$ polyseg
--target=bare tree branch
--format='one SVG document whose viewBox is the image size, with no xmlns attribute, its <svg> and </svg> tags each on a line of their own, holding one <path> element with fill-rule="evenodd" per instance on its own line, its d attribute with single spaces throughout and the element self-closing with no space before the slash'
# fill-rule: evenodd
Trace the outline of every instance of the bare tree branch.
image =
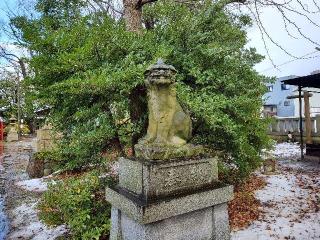
<svg viewBox="0 0 320 240">
<path fill-rule="evenodd" d="M 263 31 L 263 32 L 271 42 L 283 51 L 288 55 L 294 58 L 299 58 L 295 56 L 288 51 L 272 38 L 269 33 L 265 28 L 263 22 L 261 20 L 259 12 L 257 5 L 257 4 L 256 0 L 254 4 L 254 8 L 255 10 L 257 23 L 258 23 Z"/>
<path fill-rule="evenodd" d="M 294 17 L 301 17 L 303 22 L 303 19 L 307 22 L 312 26 L 316 28 L 320 28 L 320 23 L 313 20 L 313 16 L 316 16 L 319 20 L 319 16 L 314 15 L 320 13 L 320 6 L 317 0 L 312 0 L 313 4 L 309 5 L 305 4 L 303 0 L 248 0 L 239 2 L 239 1 L 227 0 L 227 4 L 237 4 L 239 7 L 239 11 L 243 12 L 241 6 L 243 6 L 248 9 L 253 20 L 256 24 L 259 30 L 263 44 L 268 56 L 269 60 L 274 64 L 269 53 L 269 50 L 267 46 L 266 40 L 270 41 L 274 45 L 276 46 L 284 52 L 289 56 L 295 59 L 301 59 L 301 57 L 295 56 L 290 51 L 286 49 L 284 45 L 279 43 L 276 38 L 272 36 L 270 31 L 266 29 L 267 22 L 265 23 L 260 11 L 261 11 L 265 8 L 274 8 L 281 15 L 282 21 L 284 25 L 284 29 L 288 35 L 290 37 L 294 39 L 304 39 L 308 42 L 318 47 L 320 44 L 317 40 L 312 38 L 306 34 L 302 26 L 303 23 L 298 22 Z M 297 33 L 293 36 L 293 31 Z M 312 8 L 316 8 L 318 10 L 313 10 Z"/>
<path fill-rule="evenodd" d="M 316 6 L 319 12 L 320 12 L 320 6 L 315 2 L 317 1 L 313 0 L 314 5 Z"/>
<path fill-rule="evenodd" d="M 262 41 L 267 54 L 268 58 L 274 67 L 277 68 L 272 58 L 271 57 L 269 50 L 269 48 L 267 46 L 265 38 L 263 29 L 262 29 L 256 16 L 250 7 L 247 7 L 248 9 L 252 14 L 258 24 L 257 25 L 260 32 L 261 39 Z"/>
<path fill-rule="evenodd" d="M 277 6 L 277 8 L 282 15 L 283 18 L 293 26 L 294 26 L 297 31 L 298 31 L 301 36 L 309 41 L 314 44 L 318 46 L 320 46 L 319 43 L 318 43 L 314 41 L 309 37 L 304 34 L 301 29 L 302 28 L 297 25 L 297 24 L 287 17 L 283 10 Z"/>
</svg>

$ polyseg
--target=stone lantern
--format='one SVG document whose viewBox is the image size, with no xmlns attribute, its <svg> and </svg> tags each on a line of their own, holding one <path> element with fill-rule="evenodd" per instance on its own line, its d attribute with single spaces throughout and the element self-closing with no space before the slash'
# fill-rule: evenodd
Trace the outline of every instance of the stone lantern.
<svg viewBox="0 0 320 240">
<path fill-rule="evenodd" d="M 9 131 L 7 137 L 7 142 L 12 142 L 17 141 L 19 140 L 18 133 L 16 128 L 17 120 L 13 115 L 9 120 L 9 127 L 8 125 Z"/>
<path fill-rule="evenodd" d="M 17 119 L 13 116 L 11 116 L 11 118 L 9 120 L 9 124 L 11 125 L 15 125 L 17 123 Z"/>
</svg>

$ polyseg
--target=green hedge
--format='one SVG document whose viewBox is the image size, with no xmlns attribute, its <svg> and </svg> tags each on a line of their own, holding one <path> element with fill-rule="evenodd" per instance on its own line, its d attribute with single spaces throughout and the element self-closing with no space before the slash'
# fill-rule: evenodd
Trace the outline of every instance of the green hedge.
<svg viewBox="0 0 320 240">
<path fill-rule="evenodd" d="M 56 225 L 67 224 L 70 229 L 71 239 L 91 239 L 105 239 L 108 237 L 110 226 L 110 216 L 111 206 L 105 200 L 105 186 L 110 185 L 112 181 L 111 178 L 106 179 L 99 177 L 98 172 L 91 172 L 79 177 L 75 177 L 55 183 L 49 184 L 49 189 L 44 194 L 41 201 L 38 206 L 40 211 L 39 216 L 47 225 L 56 226 Z"/>
</svg>

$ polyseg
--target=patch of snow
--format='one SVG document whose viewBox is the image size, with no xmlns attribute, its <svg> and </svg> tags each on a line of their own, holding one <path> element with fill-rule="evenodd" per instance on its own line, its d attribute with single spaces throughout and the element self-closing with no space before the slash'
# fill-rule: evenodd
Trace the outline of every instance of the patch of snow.
<svg viewBox="0 0 320 240">
<path fill-rule="evenodd" d="M 318 161 L 311 161 L 307 160 L 301 161 L 295 162 L 297 161 L 293 161 L 287 160 L 289 161 L 282 161 L 281 163 L 282 165 L 287 167 L 293 170 L 300 171 L 318 172 L 320 172 L 320 165 Z"/>
<path fill-rule="evenodd" d="M 13 219 L 11 223 L 13 229 L 15 229 L 13 233 L 8 236 L 8 240 L 21 239 L 25 239 L 42 240 L 44 239 L 49 240 L 53 240 L 60 236 L 64 235 L 68 231 L 65 225 L 58 226 L 53 228 L 50 228 L 45 225 L 38 219 L 36 205 L 37 207 L 37 202 L 33 202 L 31 203 L 25 203 L 16 208 L 12 211 Z"/>
<path fill-rule="evenodd" d="M 20 181 L 15 183 L 15 185 L 27 191 L 38 192 L 43 192 L 47 190 L 47 182 L 42 178 L 37 178 L 33 179 Z"/>
<path fill-rule="evenodd" d="M 271 201 L 276 202 L 280 202 L 286 199 L 287 198 L 294 197 L 293 190 L 294 192 L 295 179 L 294 175 L 289 177 L 284 175 L 271 175 L 267 180 L 267 185 L 264 189 L 256 191 L 255 195 L 256 195 L 257 199 L 261 200 L 263 202 L 269 202 Z"/>
<path fill-rule="evenodd" d="M 3 207 L 4 200 L 0 194 L 0 240 L 4 240 L 6 235 L 8 231 L 8 222 L 7 217 L 4 211 L 4 205 Z"/>
<path fill-rule="evenodd" d="M 113 176 L 117 176 L 119 172 L 119 162 L 117 161 L 113 163 L 110 168 L 110 174 Z"/>
<path fill-rule="evenodd" d="M 105 173 L 100 175 L 99 177 L 101 178 L 105 178 L 110 176 L 113 177 L 117 177 L 119 173 L 119 162 L 117 161 L 110 163 L 108 167 L 109 171 Z"/>
<path fill-rule="evenodd" d="M 293 143 L 283 142 L 285 143 L 281 143 L 275 144 L 274 149 L 273 149 L 268 153 L 270 154 L 276 158 L 279 159 L 295 160 L 299 159 L 301 155 L 301 151 L 300 146 L 298 143 Z"/>
<path fill-rule="evenodd" d="M 277 175 L 266 176 L 267 186 L 263 189 L 255 192 L 256 196 L 261 202 L 263 207 L 263 214 L 259 220 L 255 221 L 246 229 L 237 231 L 232 233 L 232 240 L 276 240 L 280 239 L 313 240 L 320 239 L 320 212 L 310 207 L 310 202 L 316 202 L 316 193 L 319 186 L 315 180 L 319 177 L 320 168 L 318 165 L 318 170 L 314 172 L 310 176 L 310 172 L 303 172 L 288 170 L 282 170 L 281 174 Z M 300 165 L 291 169 L 303 169 L 303 162 L 290 163 Z M 288 166 L 284 164 L 282 166 L 287 168 Z"/>
<path fill-rule="evenodd" d="M 49 179 L 58 175 L 63 172 L 62 170 L 58 170 L 54 172 L 47 176 L 43 177 L 45 179 Z"/>
</svg>

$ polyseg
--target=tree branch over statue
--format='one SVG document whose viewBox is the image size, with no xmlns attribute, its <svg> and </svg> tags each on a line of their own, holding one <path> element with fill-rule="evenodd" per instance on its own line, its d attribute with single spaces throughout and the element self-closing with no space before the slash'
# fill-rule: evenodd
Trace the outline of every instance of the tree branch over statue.
<svg viewBox="0 0 320 240">
<path fill-rule="evenodd" d="M 313 0 L 314 7 L 316 7 L 319 11 L 310 11 L 304 4 L 301 0 L 286 1 L 266 0 L 221 0 L 219 1 L 213 1 L 216 3 L 220 3 L 222 7 L 230 5 L 237 5 L 244 10 L 248 11 L 253 19 L 257 25 L 261 35 L 261 40 L 262 40 L 269 59 L 274 65 L 272 57 L 270 56 L 269 49 L 266 42 L 268 40 L 284 52 L 289 56 L 298 59 L 305 59 L 308 57 L 300 57 L 293 54 L 285 48 L 286 47 L 278 43 L 277 39 L 271 36 L 270 32 L 265 28 L 265 24 L 260 16 L 260 10 L 266 7 L 274 7 L 282 17 L 283 22 L 285 30 L 290 37 L 297 39 L 299 37 L 293 35 L 292 30 L 289 29 L 290 27 L 298 32 L 298 35 L 316 46 L 320 46 L 320 43 L 306 35 L 303 31 L 301 26 L 298 25 L 290 15 L 294 15 L 302 17 L 312 25 L 318 28 L 320 28 L 319 24 L 312 20 L 309 15 L 314 14 L 319 14 L 320 10 L 320 4 Z M 145 4 L 152 3 L 159 0 L 130 0 L 134 2 L 137 11 L 142 12 L 142 8 Z M 130 21 L 127 21 L 128 30 L 133 29 L 138 32 L 142 29 L 142 20 L 137 20 L 133 22 L 141 22 L 141 25 L 138 27 L 137 25 L 133 26 Z M 189 4 L 191 1 L 183 0 L 175 0 L 182 4 Z M 124 1 L 124 11 L 130 11 L 130 8 L 127 8 L 125 2 L 129 0 L 125 0 Z M 129 17 L 137 17 L 141 18 L 143 16 L 140 14 L 134 14 Z M 294 4 L 300 6 L 300 9 L 297 9 L 292 6 Z M 197 1 L 200 3 L 203 1 Z"/>
<path fill-rule="evenodd" d="M 282 17 L 283 26 L 289 37 L 294 39 L 303 38 L 308 42 L 317 46 L 319 46 L 319 42 L 305 34 L 301 26 L 295 22 L 293 15 L 298 16 L 304 19 L 309 23 L 319 29 L 319 24 L 311 18 L 311 16 L 320 12 L 320 4 L 313 0 L 307 5 L 300 0 L 285 1 L 277 0 L 214 0 L 212 4 L 219 4 L 223 7 L 235 6 L 240 12 L 244 12 L 250 16 L 257 26 L 260 32 L 260 36 L 265 48 L 267 56 L 274 66 L 275 66 L 274 62 L 269 50 L 268 41 L 269 41 L 290 57 L 297 59 L 305 59 L 312 58 L 305 56 L 303 57 L 295 55 L 282 44 L 275 37 L 271 36 L 271 32 L 265 28 L 266 23 L 260 17 L 262 9 L 273 7 Z M 143 6 L 150 4 L 150 3 L 161 2 L 161 0 L 123 0 L 123 6 L 118 6 L 116 7 L 113 0 L 89 0 L 87 1 L 96 3 L 101 10 L 115 16 L 126 19 L 126 23 L 128 31 L 141 32 L 143 25 L 147 29 L 152 29 L 156 20 L 146 19 L 142 19 Z M 189 5 L 196 9 L 196 4 L 203 4 L 205 1 L 172 0 L 177 3 Z M 313 6 L 318 11 L 312 11 L 308 9 Z M 297 34 L 292 33 L 296 30 Z"/>
</svg>

